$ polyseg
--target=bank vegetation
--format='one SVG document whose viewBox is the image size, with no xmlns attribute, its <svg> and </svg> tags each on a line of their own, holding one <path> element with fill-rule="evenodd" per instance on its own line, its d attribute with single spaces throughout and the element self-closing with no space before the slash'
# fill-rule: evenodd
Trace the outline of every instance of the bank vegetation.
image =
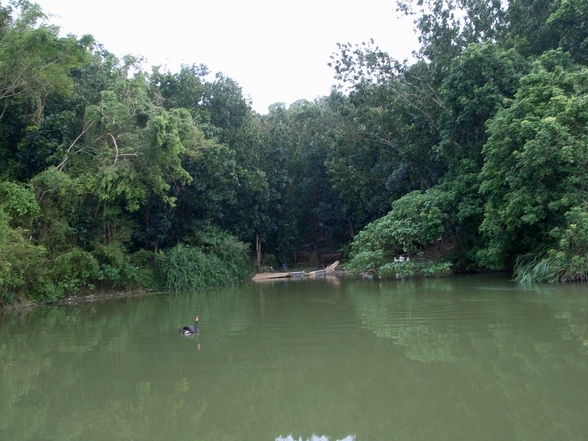
<svg viewBox="0 0 588 441">
<path fill-rule="evenodd" d="M 263 116 L 252 110 L 237 81 L 196 62 L 171 73 L 156 66 L 148 68 L 135 56 L 116 57 L 89 35 L 63 37 L 37 4 L 22 0 L 0 2 L 0 304 L 53 301 L 77 293 L 104 290 L 181 290 L 237 282 L 259 267 L 324 265 L 321 257 L 341 253 L 350 272 L 405 277 L 482 269 L 509 270 L 522 282 L 586 280 L 588 272 L 588 218 L 586 173 L 588 157 L 588 2 L 546 1 L 474 2 L 467 0 L 397 1 L 397 14 L 412 14 L 421 45 L 411 61 L 395 60 L 371 42 L 338 45 L 330 61 L 337 87 L 316 100 L 273 104 Z"/>
</svg>

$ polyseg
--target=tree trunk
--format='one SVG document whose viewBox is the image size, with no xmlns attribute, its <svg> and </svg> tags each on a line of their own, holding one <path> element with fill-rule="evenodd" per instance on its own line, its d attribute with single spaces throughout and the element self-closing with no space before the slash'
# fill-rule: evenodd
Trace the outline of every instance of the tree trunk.
<svg viewBox="0 0 588 441">
<path fill-rule="evenodd" d="M 256 234 L 256 251 L 257 271 L 260 272 L 261 272 L 261 241 L 258 234 L 257 236 Z"/>
</svg>

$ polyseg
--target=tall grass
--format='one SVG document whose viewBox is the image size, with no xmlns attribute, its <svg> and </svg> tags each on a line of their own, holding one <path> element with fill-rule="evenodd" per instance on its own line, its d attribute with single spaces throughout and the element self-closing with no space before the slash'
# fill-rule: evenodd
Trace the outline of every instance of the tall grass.
<svg viewBox="0 0 588 441">
<path fill-rule="evenodd" d="M 251 267 L 245 246 L 221 247 L 216 250 L 212 249 L 206 250 L 200 247 L 181 244 L 159 253 L 157 257 L 157 272 L 166 290 L 175 292 L 182 291 L 192 291 L 213 286 L 233 284 L 244 278 L 249 272 Z"/>
<path fill-rule="evenodd" d="M 535 254 L 520 255 L 516 260 L 513 273 L 515 280 L 524 283 L 547 282 L 552 282 L 557 281 L 557 271 L 554 266 L 555 262 L 553 258 L 545 257 L 539 257 Z"/>
<path fill-rule="evenodd" d="M 585 256 L 574 256 L 559 252 L 549 252 L 540 256 L 532 254 L 523 255 L 517 258 L 513 274 L 516 281 L 524 283 L 547 282 L 549 283 L 564 282 L 583 281 L 588 280 L 588 258 Z"/>
</svg>

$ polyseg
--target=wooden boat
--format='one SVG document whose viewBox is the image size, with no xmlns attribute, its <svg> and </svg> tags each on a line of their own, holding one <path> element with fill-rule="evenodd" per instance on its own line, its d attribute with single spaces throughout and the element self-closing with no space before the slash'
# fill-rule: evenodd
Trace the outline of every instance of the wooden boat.
<svg viewBox="0 0 588 441">
<path fill-rule="evenodd" d="M 254 281 L 260 281 L 277 279 L 284 278 L 292 277 L 292 273 L 290 272 L 270 272 L 266 273 L 258 273 L 251 279 Z"/>
</svg>

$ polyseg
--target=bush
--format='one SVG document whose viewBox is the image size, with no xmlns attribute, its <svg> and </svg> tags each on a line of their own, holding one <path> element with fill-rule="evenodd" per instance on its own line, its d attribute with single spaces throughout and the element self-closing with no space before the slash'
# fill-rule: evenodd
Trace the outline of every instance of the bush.
<svg viewBox="0 0 588 441">
<path fill-rule="evenodd" d="M 27 238 L 27 230 L 11 228 L 8 224 L 8 217 L 0 206 L 0 297 L 3 304 L 15 301 L 25 301 L 29 300 L 40 301 L 54 300 L 64 294 L 54 284 L 48 269 L 49 265 L 48 254 L 44 247 L 33 245 Z"/>
<path fill-rule="evenodd" d="M 246 245 L 239 242 L 231 236 L 217 231 L 215 235 L 206 237 L 206 241 L 202 240 L 205 236 L 200 237 L 201 246 L 193 246 L 181 244 L 159 253 L 156 260 L 156 270 L 159 278 L 166 289 L 172 291 L 191 291 L 208 287 L 236 283 L 248 274 L 251 268 Z"/>
<path fill-rule="evenodd" d="M 381 276 L 388 276 L 392 275 L 398 278 L 405 278 L 417 276 L 434 277 L 443 276 L 450 272 L 452 268 L 452 264 L 448 262 L 436 262 L 426 259 L 418 258 L 407 261 L 394 261 L 386 264 L 379 268 L 378 273 Z"/>
<path fill-rule="evenodd" d="M 32 221 L 40 212 L 40 208 L 35 198 L 34 194 L 29 188 L 17 183 L 5 181 L 0 183 L 0 203 L 5 211 L 9 216 L 13 227 L 17 226 L 26 228 L 30 228 Z"/>
<path fill-rule="evenodd" d="M 444 193 L 436 190 L 430 190 L 424 193 L 418 191 L 412 192 L 392 203 L 392 210 L 385 216 L 367 225 L 365 229 L 358 233 L 351 246 L 351 258 L 346 267 L 352 273 L 372 272 L 381 275 L 387 275 L 394 274 L 399 277 L 407 277 L 418 274 L 427 275 L 435 275 L 445 273 L 450 269 L 451 265 L 446 262 L 438 262 L 422 257 L 422 251 L 430 247 L 443 232 L 445 215 L 440 207 L 444 199 Z M 413 260 L 409 261 L 403 260 L 410 255 Z"/>
<path fill-rule="evenodd" d="M 121 289 L 129 287 L 136 283 L 136 267 L 130 263 L 126 248 L 121 242 L 115 241 L 107 244 L 100 243 L 96 244 L 92 253 L 99 264 L 99 281 L 101 289 Z"/>
<path fill-rule="evenodd" d="M 129 256 L 129 264 L 135 269 L 134 282 L 140 287 L 152 291 L 163 289 L 163 284 L 158 279 L 156 275 L 155 263 L 157 255 L 153 251 L 147 250 L 140 250 Z"/>
<path fill-rule="evenodd" d="M 213 226 L 207 226 L 207 227 L 195 233 L 188 239 L 188 243 L 191 243 L 203 250 L 206 254 L 211 254 L 219 258 L 222 265 L 227 269 L 230 280 L 230 284 L 240 280 L 252 270 L 248 246 L 229 233 Z"/>
<path fill-rule="evenodd" d="M 552 230 L 551 235 L 556 245 L 545 251 L 527 254 L 517 258 L 514 273 L 515 279 L 521 282 L 560 282 L 583 281 L 588 280 L 588 212 L 579 207 L 575 207 L 566 213 L 566 226 L 562 228 L 556 228 Z"/>
<path fill-rule="evenodd" d="M 75 248 L 70 251 L 56 257 L 52 270 L 52 276 L 58 289 L 67 295 L 77 294 L 81 289 L 94 289 L 95 284 L 100 274 L 98 261 L 90 253 L 77 248 Z"/>
</svg>

